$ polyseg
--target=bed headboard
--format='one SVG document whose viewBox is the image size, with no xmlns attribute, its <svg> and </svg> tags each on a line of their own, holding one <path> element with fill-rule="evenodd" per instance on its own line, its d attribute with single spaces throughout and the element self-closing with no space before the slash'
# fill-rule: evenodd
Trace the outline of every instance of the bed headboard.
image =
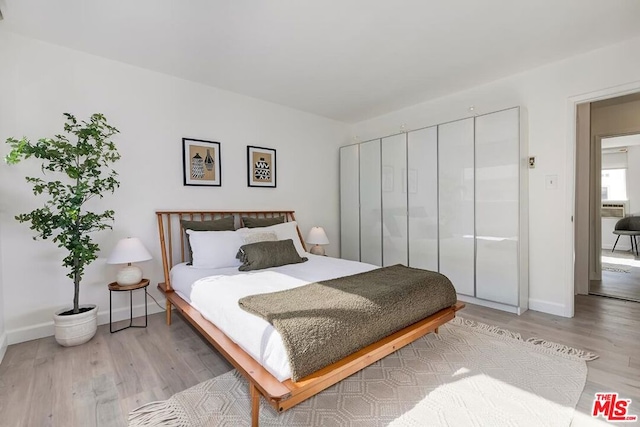
<svg viewBox="0 0 640 427">
<path fill-rule="evenodd" d="M 284 216 L 286 222 L 295 221 L 294 211 L 156 211 L 157 220 L 164 274 L 164 287 L 167 291 L 171 289 L 170 278 L 169 272 L 173 266 L 179 263 L 187 261 L 188 255 L 186 238 L 186 234 L 181 224 L 181 220 L 198 221 L 208 221 L 233 216 L 236 230 L 242 226 L 241 217 L 262 218 L 270 218 Z M 299 228 L 297 226 L 297 232 L 303 246 L 306 251 L 306 246 Z"/>
</svg>

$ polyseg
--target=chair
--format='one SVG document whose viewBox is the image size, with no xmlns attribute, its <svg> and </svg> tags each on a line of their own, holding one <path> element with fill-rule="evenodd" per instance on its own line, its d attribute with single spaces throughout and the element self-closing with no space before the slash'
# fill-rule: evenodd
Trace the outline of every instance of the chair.
<svg viewBox="0 0 640 427">
<path fill-rule="evenodd" d="M 629 235 L 631 242 L 631 251 L 637 255 L 639 254 L 638 245 L 636 238 L 636 236 L 640 235 L 640 216 L 630 216 L 620 219 L 616 224 L 613 233 L 618 235 L 613 247 L 612 252 L 614 251 L 619 239 L 621 235 Z"/>
</svg>

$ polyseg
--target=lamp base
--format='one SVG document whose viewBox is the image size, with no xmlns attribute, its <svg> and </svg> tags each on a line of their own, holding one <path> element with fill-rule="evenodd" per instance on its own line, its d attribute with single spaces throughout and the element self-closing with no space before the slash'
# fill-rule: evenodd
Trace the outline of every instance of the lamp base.
<svg viewBox="0 0 640 427">
<path fill-rule="evenodd" d="M 124 267 L 119 270 L 116 276 L 116 282 L 121 286 L 125 286 L 138 284 L 142 279 L 142 272 L 140 268 L 132 265 L 129 265 Z"/>
<path fill-rule="evenodd" d="M 324 256 L 325 256 L 325 250 L 323 246 L 317 244 L 310 248 L 310 253 L 315 255 Z"/>
</svg>

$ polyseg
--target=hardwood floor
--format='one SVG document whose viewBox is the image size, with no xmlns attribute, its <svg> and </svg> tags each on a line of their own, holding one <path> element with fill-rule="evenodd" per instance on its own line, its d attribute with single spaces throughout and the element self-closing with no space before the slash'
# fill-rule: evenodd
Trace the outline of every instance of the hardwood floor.
<svg viewBox="0 0 640 427">
<path fill-rule="evenodd" d="M 132 329 L 110 334 L 107 325 L 100 326 L 96 337 L 86 345 L 70 348 L 59 347 L 51 337 L 10 346 L 0 367 L 0 426 L 125 426 L 128 412 L 136 407 L 154 400 L 161 400 L 200 382 L 228 371 L 232 368 L 177 314 L 171 327 L 165 326 L 163 312 L 150 316 L 148 329 Z M 618 392 L 622 398 L 632 399 L 630 414 L 640 415 L 640 303 L 590 296 L 578 296 L 576 300 L 576 316 L 570 319 L 529 311 L 520 316 L 469 304 L 459 315 L 465 318 L 500 326 L 522 334 L 524 338 L 534 336 L 595 352 L 601 356 L 588 364 L 588 380 L 578 406 L 581 419 L 589 421 L 594 394 L 598 392 Z"/>
<path fill-rule="evenodd" d="M 593 352 L 599 355 L 598 359 L 587 362 L 588 370 L 587 382 L 577 407 L 582 422 L 574 422 L 574 426 L 589 425 L 595 392 L 618 392 L 621 398 L 633 399 L 629 413 L 640 416 L 640 303 L 597 296 L 590 296 L 577 295 L 574 318 L 565 318 L 529 310 L 520 316 L 476 306 L 467 305 L 460 315 L 466 318 L 490 324 L 498 325 L 515 332 L 520 332 L 525 339 L 533 336 Z"/>
<path fill-rule="evenodd" d="M 9 346 L 0 367 L 0 426 L 82 426 L 126 426 L 128 413 L 133 409 L 150 401 L 166 399 L 175 393 L 230 370 L 231 366 L 177 314 L 170 328 L 165 325 L 164 312 L 149 316 L 148 329 L 129 329 L 111 334 L 108 325 L 99 326 L 96 336 L 85 345 L 69 348 L 61 347 L 50 337 Z"/>
<path fill-rule="evenodd" d="M 602 275 L 602 280 L 594 280 L 590 281 L 589 294 L 598 295 L 635 301 L 640 302 L 640 257 L 634 255 L 629 251 L 617 251 L 612 253 L 610 250 L 602 250 L 602 257 L 603 266 L 607 264 L 615 270 L 620 271 L 608 271 L 603 268 Z"/>
</svg>

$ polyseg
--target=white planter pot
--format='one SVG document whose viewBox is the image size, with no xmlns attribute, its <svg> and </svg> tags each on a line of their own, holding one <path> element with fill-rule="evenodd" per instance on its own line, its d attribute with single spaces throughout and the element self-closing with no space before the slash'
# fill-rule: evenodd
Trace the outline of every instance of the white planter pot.
<svg viewBox="0 0 640 427">
<path fill-rule="evenodd" d="M 67 315 L 63 316 L 59 314 L 70 310 L 68 308 L 57 311 L 54 315 L 55 337 L 56 341 L 61 345 L 67 347 L 79 345 L 88 342 L 95 334 L 97 330 L 97 319 L 98 307 L 95 305 L 82 305 L 80 308 L 90 307 L 91 309 L 83 313 Z"/>
</svg>

